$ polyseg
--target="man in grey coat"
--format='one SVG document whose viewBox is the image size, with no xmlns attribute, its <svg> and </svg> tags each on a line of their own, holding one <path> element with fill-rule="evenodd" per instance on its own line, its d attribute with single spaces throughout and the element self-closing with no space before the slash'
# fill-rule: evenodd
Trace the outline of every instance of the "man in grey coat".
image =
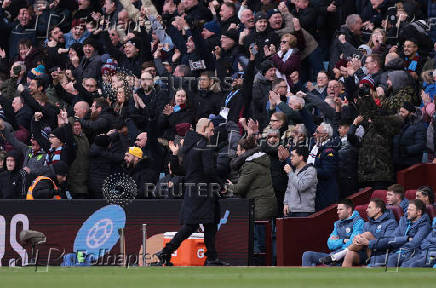
<svg viewBox="0 0 436 288">
<path fill-rule="evenodd" d="M 315 200 L 318 181 L 316 168 L 311 164 L 306 163 L 309 152 L 306 146 L 297 146 L 291 153 L 291 163 L 294 168 L 294 171 L 288 163 L 284 168 L 289 177 L 287 189 L 285 193 L 284 204 L 284 215 L 290 217 L 303 217 L 311 215 L 315 210 Z"/>
</svg>

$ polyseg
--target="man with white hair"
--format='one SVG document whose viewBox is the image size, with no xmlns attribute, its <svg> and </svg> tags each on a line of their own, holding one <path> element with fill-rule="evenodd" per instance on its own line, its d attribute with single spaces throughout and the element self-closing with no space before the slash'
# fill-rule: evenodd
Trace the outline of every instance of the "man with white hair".
<svg viewBox="0 0 436 288">
<path fill-rule="evenodd" d="M 337 137 L 333 137 L 333 129 L 331 125 L 323 122 L 317 128 L 313 136 L 314 142 L 307 163 L 309 164 L 313 164 L 317 171 L 318 181 L 317 192 L 315 204 L 317 212 L 318 211 L 325 208 L 331 204 L 336 203 L 338 199 L 338 189 L 336 176 L 338 165 L 338 151 L 340 148 L 340 143 Z"/>
</svg>

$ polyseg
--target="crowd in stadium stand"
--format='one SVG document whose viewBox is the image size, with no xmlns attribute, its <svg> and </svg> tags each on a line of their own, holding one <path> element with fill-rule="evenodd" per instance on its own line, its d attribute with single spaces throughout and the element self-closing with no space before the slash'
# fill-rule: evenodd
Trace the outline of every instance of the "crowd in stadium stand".
<svg viewBox="0 0 436 288">
<path fill-rule="evenodd" d="M 396 172 L 418 163 L 432 162 L 435 147 L 436 41 L 436 0 L 243 0 L 68 0 L 2 0 L 0 11 L 0 142 L 1 148 L 0 199 L 101 199 L 103 182 L 112 174 L 122 172 L 133 178 L 138 189 L 137 198 L 182 198 L 186 188 L 185 178 L 189 172 L 174 168 L 182 161 L 179 153 L 196 146 L 201 139 L 208 142 L 207 149 L 214 151 L 212 172 L 221 197 L 241 197 L 255 200 L 256 220 L 267 220 L 279 216 L 295 217 L 308 216 L 355 193 L 362 187 L 385 189 L 395 183 Z M 342 256 L 351 265 L 364 249 L 354 247 Z M 354 222 L 352 206 L 342 202 L 344 215 L 339 221 Z M 378 219 L 371 218 L 353 234 L 371 232 Z M 395 233 L 410 232 L 407 215 Z M 385 207 L 379 202 L 371 202 L 371 214 L 377 209 L 384 216 Z M 352 238 L 346 243 L 328 245 L 332 251 L 348 248 Z M 413 204 L 401 203 L 406 216 Z M 422 205 L 414 201 L 415 210 L 422 210 Z M 203 169 L 206 163 L 198 163 L 198 169 Z"/>
</svg>

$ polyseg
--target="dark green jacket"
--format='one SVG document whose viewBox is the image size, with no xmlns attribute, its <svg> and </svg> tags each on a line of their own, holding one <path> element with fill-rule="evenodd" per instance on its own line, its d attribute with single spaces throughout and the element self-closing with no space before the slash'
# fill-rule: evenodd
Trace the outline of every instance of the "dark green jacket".
<svg viewBox="0 0 436 288">
<path fill-rule="evenodd" d="M 84 134 L 80 135 L 73 135 L 77 146 L 76 159 L 72 162 L 67 179 L 69 188 L 73 198 L 78 195 L 82 195 L 84 196 L 88 194 L 88 182 L 89 156 L 89 142 L 86 136 Z"/>
<path fill-rule="evenodd" d="M 255 220 L 268 220 L 277 215 L 277 202 L 272 185 L 270 166 L 270 160 L 268 155 L 262 152 L 256 152 L 247 158 L 239 171 L 239 176 L 238 183 L 231 186 L 230 189 L 235 193 L 240 195 L 242 198 L 255 199 Z"/>
</svg>

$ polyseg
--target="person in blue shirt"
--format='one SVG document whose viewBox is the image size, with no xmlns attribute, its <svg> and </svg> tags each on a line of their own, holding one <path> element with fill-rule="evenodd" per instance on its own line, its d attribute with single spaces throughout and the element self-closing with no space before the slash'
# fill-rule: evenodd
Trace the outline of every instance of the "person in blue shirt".
<svg viewBox="0 0 436 288">
<path fill-rule="evenodd" d="M 407 210 L 407 214 L 401 217 L 398 226 L 392 234 L 384 237 L 375 243 L 373 248 L 379 250 L 384 250 L 388 252 L 387 258 L 385 253 L 376 257 L 375 261 L 370 263 L 370 266 L 380 266 L 397 267 L 402 265 L 402 263 L 410 259 L 415 253 L 420 246 L 423 239 L 427 236 L 431 229 L 431 222 L 429 217 L 426 213 L 426 205 L 419 199 L 409 200 L 409 205 Z"/>
<path fill-rule="evenodd" d="M 433 226 L 432 224 L 433 229 L 422 242 L 422 243 L 415 255 L 408 260 L 402 263 L 401 267 L 431 267 L 435 268 L 436 260 L 436 216 L 433 220 Z"/>
<path fill-rule="evenodd" d="M 386 200 L 386 204 L 391 205 L 397 205 L 401 207 L 403 211 L 403 214 L 406 214 L 409 203 L 408 199 L 405 198 L 405 192 L 404 187 L 400 184 L 393 184 L 387 188 Z"/>
<path fill-rule="evenodd" d="M 374 247 L 379 239 L 380 239 L 386 235 L 390 235 L 394 232 L 398 225 L 391 210 L 387 210 L 384 202 L 380 199 L 371 199 L 371 200 L 366 211 L 369 221 L 364 224 L 363 233 L 356 236 L 353 240 L 353 244 L 348 247 L 345 258 L 342 264 L 342 267 L 351 267 L 354 265 L 363 264 L 370 255 L 370 260 L 375 261 L 376 256 L 379 254 L 385 254 L 385 250 L 379 251 L 375 250 Z"/>
<path fill-rule="evenodd" d="M 334 223 L 334 228 L 327 241 L 328 248 L 331 252 L 330 254 L 322 252 L 308 251 L 304 252 L 302 259 L 302 266 L 315 266 L 321 263 L 320 258 L 327 257 L 337 252 L 345 250 L 348 246 L 352 244 L 354 237 L 363 232 L 364 220 L 360 216 L 358 212 L 354 210 L 354 205 L 352 201 L 348 199 L 342 199 L 337 206 L 337 212 L 339 220 Z"/>
</svg>

